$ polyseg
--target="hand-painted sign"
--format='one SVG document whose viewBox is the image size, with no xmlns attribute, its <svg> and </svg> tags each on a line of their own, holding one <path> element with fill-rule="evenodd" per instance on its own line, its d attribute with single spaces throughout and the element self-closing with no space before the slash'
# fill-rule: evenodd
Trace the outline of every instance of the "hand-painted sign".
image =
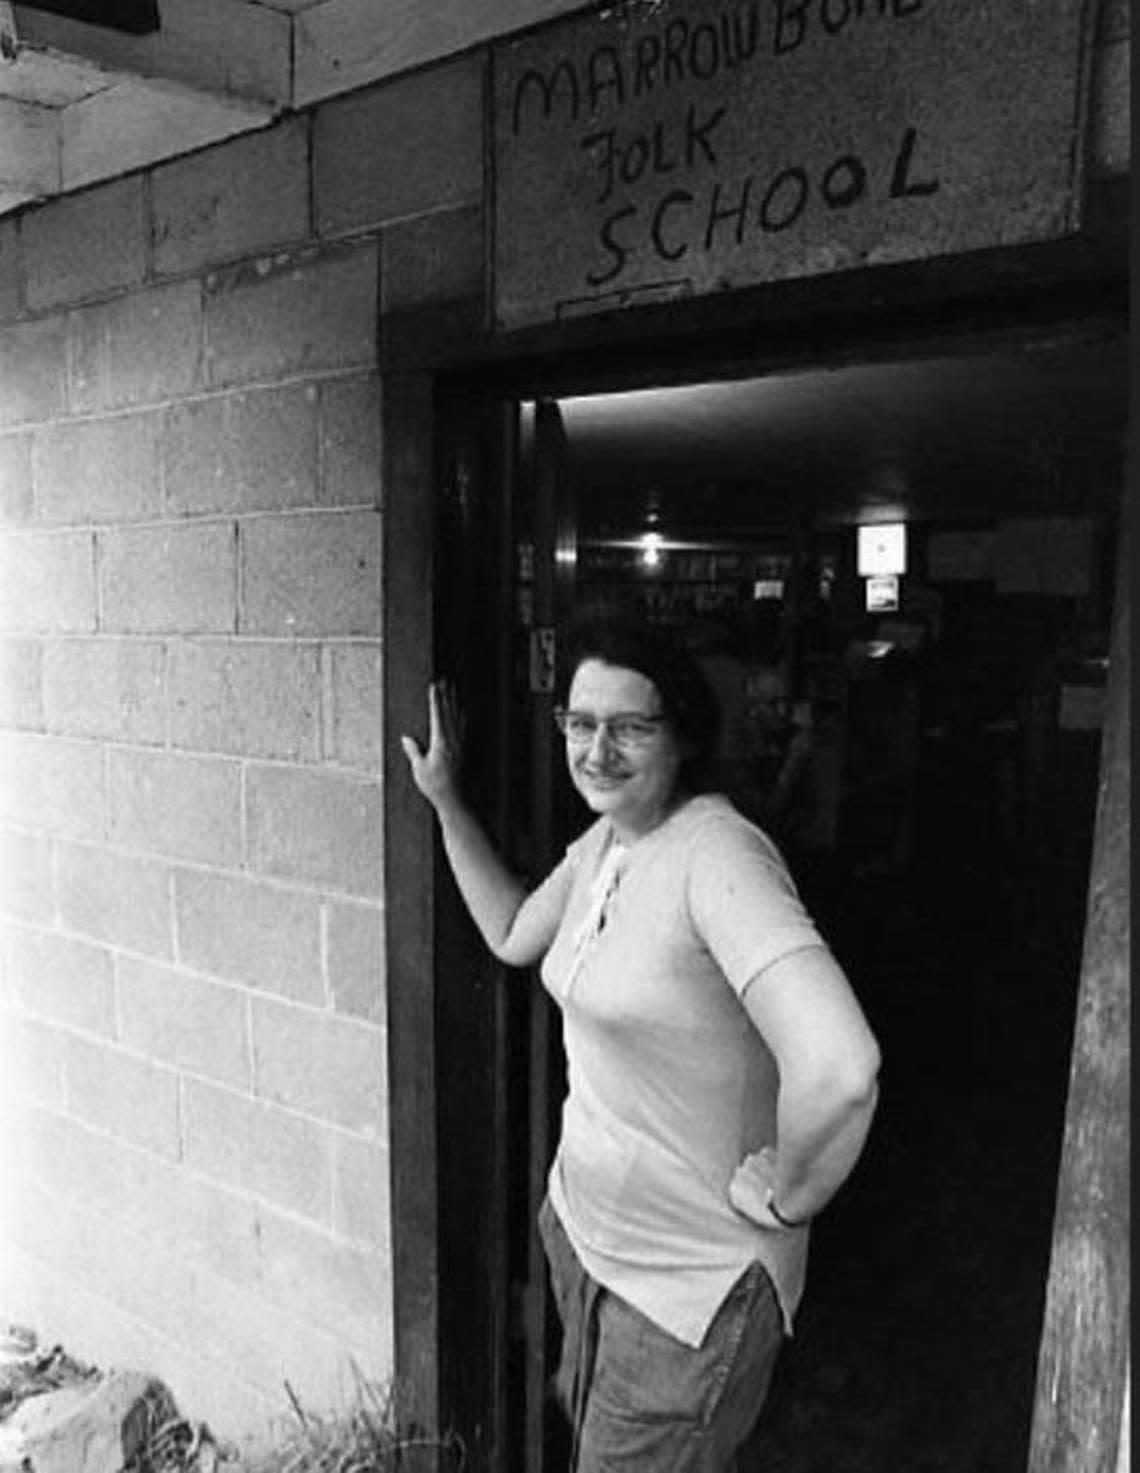
<svg viewBox="0 0 1140 1473">
<path fill-rule="evenodd" d="M 776 280 L 1056 237 L 1078 228 L 1089 0 L 632 0 L 623 6 L 563 21 L 496 47 L 494 54 L 494 302 L 496 326 L 506 327 Z"/>
</svg>

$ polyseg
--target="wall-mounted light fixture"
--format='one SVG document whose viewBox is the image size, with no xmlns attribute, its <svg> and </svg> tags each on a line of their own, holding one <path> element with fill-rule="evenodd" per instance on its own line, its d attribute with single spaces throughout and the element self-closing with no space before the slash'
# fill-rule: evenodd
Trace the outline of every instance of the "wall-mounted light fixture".
<svg viewBox="0 0 1140 1473">
<path fill-rule="evenodd" d="M 907 548 L 906 525 L 903 521 L 870 525 L 860 525 L 857 529 L 857 571 L 860 576 L 871 577 L 882 575 L 903 575 L 907 569 Z"/>
</svg>

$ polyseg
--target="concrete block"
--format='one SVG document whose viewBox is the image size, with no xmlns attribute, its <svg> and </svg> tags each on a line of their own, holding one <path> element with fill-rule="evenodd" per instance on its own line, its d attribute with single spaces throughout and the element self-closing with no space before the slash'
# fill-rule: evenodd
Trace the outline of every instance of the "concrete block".
<svg viewBox="0 0 1140 1473">
<path fill-rule="evenodd" d="M 374 1138 L 386 1129 L 385 1088 L 386 1044 L 384 1031 L 367 1024 L 318 1014 L 286 1003 L 257 998 L 252 1001 L 252 1029 L 255 1093 L 259 1097 Z"/>
<path fill-rule="evenodd" d="M 179 870 L 175 872 L 174 895 L 180 961 L 196 970 L 299 1001 L 319 1004 L 324 1000 L 320 970 L 320 904 L 315 896 L 250 879 Z"/>
<path fill-rule="evenodd" d="M 122 1042 L 164 1064 L 247 1092 L 251 1086 L 246 1001 L 244 995 L 230 987 L 198 978 L 184 972 L 122 955 L 115 962 Z"/>
<path fill-rule="evenodd" d="M 485 282 L 483 217 L 481 207 L 468 207 L 395 224 L 385 229 L 383 243 L 382 313 L 388 313 L 457 299 L 482 297 Z"/>
<path fill-rule="evenodd" d="M 483 114 L 481 57 L 472 56 L 319 107 L 314 120 L 314 187 L 318 235 L 333 235 L 480 198 L 482 190 Z"/>
<path fill-rule="evenodd" d="M 56 317 L 14 324 L 0 330 L 0 427 L 48 420 L 58 415 L 64 409 L 67 360 L 67 345 L 64 322 Z"/>
<path fill-rule="evenodd" d="M 106 1167 L 117 1188 L 112 1210 L 123 1229 L 137 1235 L 161 1252 L 210 1271 L 234 1283 L 246 1283 L 258 1273 L 260 1219 L 267 1209 L 246 1195 L 205 1180 L 158 1156 L 115 1142 L 115 1157 Z"/>
<path fill-rule="evenodd" d="M 0 523 L 25 524 L 31 520 L 33 509 L 31 458 L 31 433 L 26 431 L 0 434 Z"/>
<path fill-rule="evenodd" d="M 210 512 L 238 512 L 314 505 L 317 498 L 317 389 L 312 386 L 295 387 L 214 397 L 178 406 L 168 413 L 164 449 L 165 487 L 168 511 L 176 515 Z"/>
<path fill-rule="evenodd" d="M 337 1234 L 349 1240 L 370 1245 L 384 1253 L 390 1253 L 391 1238 L 390 1201 L 390 1158 L 387 1142 L 365 1141 L 345 1134 L 337 1137 L 333 1157 L 334 1191 L 333 1225 Z"/>
<path fill-rule="evenodd" d="M 44 654 L 42 642 L 37 639 L 0 639 L 0 727 L 42 731 L 44 725 L 43 675 Z"/>
<path fill-rule="evenodd" d="M 42 1148 L 44 1132 L 41 1122 L 54 1122 L 67 1118 L 27 1098 L 21 1098 L 9 1089 L 5 1080 L 1 1080 L 6 1127 L 0 1142 L 0 1158 L 6 1171 L 22 1179 L 35 1177 L 35 1162 L 40 1159 L 52 1161 L 52 1157 L 43 1155 Z M 11 1303 L 5 1305 L 5 1313 L 14 1318 L 27 1318 Z M 15 1237 L 8 1231 L 9 1241 Z"/>
<path fill-rule="evenodd" d="M 387 1140 L 365 1140 L 343 1134 L 337 1137 L 333 1158 L 333 1225 L 337 1233 L 354 1243 L 366 1243 L 384 1255 L 392 1252 L 392 1164 Z"/>
<path fill-rule="evenodd" d="M 27 1013 L 62 1026 L 109 1037 L 114 1035 L 116 1024 L 112 956 L 105 948 L 56 933 L 26 929 L 14 932 L 9 948 L 14 995 Z"/>
<path fill-rule="evenodd" d="M 239 624 L 242 633 L 293 636 L 379 635 L 381 624 L 381 527 L 378 513 L 361 511 L 259 518 L 241 526 L 242 605 Z"/>
<path fill-rule="evenodd" d="M 224 385 L 312 369 L 370 366 L 376 361 L 377 252 L 374 241 L 317 254 L 286 255 L 212 274 L 206 281 L 205 318 L 208 379 L 212 385 Z"/>
<path fill-rule="evenodd" d="M 112 633 L 209 633 L 234 632 L 237 618 L 237 538 L 233 523 L 212 521 L 111 530 L 99 533 L 101 606 L 104 628 Z"/>
<path fill-rule="evenodd" d="M 329 1129 L 317 1122 L 195 1080 L 185 1081 L 185 1160 L 191 1168 L 313 1221 L 328 1223 L 331 1215 L 331 1138 Z"/>
<path fill-rule="evenodd" d="M 156 641 L 99 636 L 92 638 L 71 638 L 46 641 L 43 650 L 43 702 L 45 727 L 60 734 L 159 745 L 166 739 L 166 702 L 164 682 L 164 645 Z"/>
<path fill-rule="evenodd" d="M 383 889 L 381 789 L 373 782 L 295 768 L 251 765 L 247 777 L 247 828 L 250 868 L 264 874 L 359 895 L 379 897 Z"/>
<path fill-rule="evenodd" d="M 22 315 L 24 310 L 24 260 L 17 216 L 10 215 L 0 221 L 0 323 L 11 321 Z"/>
<path fill-rule="evenodd" d="M 60 842 L 58 846 L 56 879 L 60 917 L 67 929 L 85 937 L 161 959 L 170 959 L 172 948 L 169 874 L 163 865 L 138 856 L 126 855 L 98 846 Z"/>
<path fill-rule="evenodd" d="M 161 1382 L 142 1372 L 114 1370 L 93 1380 L 64 1386 L 28 1398 L 16 1406 L 0 1428 L 0 1463 L 44 1473 L 119 1473 L 145 1450 L 150 1433 L 178 1414 L 172 1395 Z"/>
<path fill-rule="evenodd" d="M 91 1126 L 169 1158 L 178 1160 L 180 1151 L 178 1076 L 171 1070 L 129 1054 L 108 1043 L 97 1043 L 74 1035 L 69 1038 L 65 1064 L 66 1091 L 69 1111 Z"/>
<path fill-rule="evenodd" d="M 326 647 L 325 656 L 329 671 L 331 695 L 325 756 L 336 765 L 355 768 L 379 777 L 383 768 L 382 657 L 379 644 L 354 644 Z"/>
<path fill-rule="evenodd" d="M 0 630 L 54 633 L 92 633 L 96 626 L 95 541 L 91 532 L 62 531 L 45 533 L 14 533 L 0 539 Z"/>
<path fill-rule="evenodd" d="M 169 654 L 170 739 L 175 746 L 291 761 L 314 762 L 319 758 L 321 694 L 317 646 L 275 642 L 194 640 L 172 642 Z"/>
<path fill-rule="evenodd" d="M 326 906 L 326 958 L 329 997 L 336 1012 L 386 1026 L 385 930 L 383 910 L 379 907 L 329 901 Z"/>
<path fill-rule="evenodd" d="M 308 1225 L 266 1210 L 261 1220 L 259 1270 L 255 1287 L 258 1293 L 297 1319 L 353 1341 L 366 1343 L 376 1333 L 377 1321 L 389 1318 L 391 1301 L 391 1255 L 383 1251 L 362 1251 Z"/>
<path fill-rule="evenodd" d="M 53 883 L 53 864 L 54 842 L 45 836 L 0 829 L 0 914 L 44 925 L 52 924 L 55 917 L 55 899 Z"/>
<path fill-rule="evenodd" d="M 142 175 L 135 175 L 55 200 L 22 216 L 21 228 L 27 259 L 35 263 L 26 283 L 28 307 L 36 311 L 141 284 L 145 276 L 148 240 Z"/>
<path fill-rule="evenodd" d="M 7 1007 L 0 1007 L 0 1089 L 6 1097 L 23 1099 L 50 1109 L 60 1109 L 63 1104 L 63 1077 L 62 1070 L 64 1038 L 57 1028 L 23 1015 Z"/>
<path fill-rule="evenodd" d="M 92 1207 L 102 1210 L 115 1210 L 121 1202 L 120 1182 L 124 1165 L 137 1158 L 154 1161 L 158 1159 L 137 1147 L 115 1139 L 68 1114 L 47 1107 L 22 1110 L 19 1122 L 19 1133 L 25 1147 L 26 1171 L 46 1194 L 73 1203 L 81 1213 Z M 72 1035 L 57 1032 L 63 1056 L 70 1049 Z M 175 1170 L 174 1164 L 166 1162 L 168 1169 Z"/>
<path fill-rule="evenodd" d="M 75 839 L 98 839 L 107 835 L 107 799 L 103 750 L 95 744 L 36 733 L 0 733 L 0 821 L 12 826 L 58 834 Z"/>
<path fill-rule="evenodd" d="M 201 386 L 202 334 L 202 304 L 200 283 L 192 281 L 134 292 L 104 304 L 75 309 L 68 316 L 70 358 L 69 401 L 72 411 L 84 413 L 117 407 L 146 404 L 187 395 Z"/>
<path fill-rule="evenodd" d="M 38 430 L 33 438 L 32 467 L 35 516 L 41 522 L 87 523 L 155 518 L 161 511 L 161 490 L 159 468 L 159 417 L 151 412 L 89 421 L 65 422 Z"/>
<path fill-rule="evenodd" d="M 309 169 L 308 160 L 308 117 L 301 116 L 158 168 L 152 173 L 155 269 L 161 275 L 197 270 L 218 262 L 278 247 L 301 239 L 308 234 Z"/>
<path fill-rule="evenodd" d="M 113 747 L 108 754 L 109 833 L 113 842 L 125 848 L 151 852 L 170 859 L 186 860 L 235 868 L 241 863 L 241 773 L 238 763 L 218 757 L 200 757 Z"/>
<path fill-rule="evenodd" d="M 328 506 L 360 505 L 378 508 L 381 503 L 381 390 L 378 376 L 327 382 L 320 391 L 320 504 Z"/>
</svg>

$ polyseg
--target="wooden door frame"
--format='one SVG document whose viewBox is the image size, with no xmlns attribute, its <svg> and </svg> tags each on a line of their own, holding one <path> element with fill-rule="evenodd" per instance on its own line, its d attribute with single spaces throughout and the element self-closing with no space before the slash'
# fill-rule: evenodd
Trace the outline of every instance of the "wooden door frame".
<svg viewBox="0 0 1140 1473">
<path fill-rule="evenodd" d="M 447 658 L 448 620 L 439 606 L 440 582 L 466 551 L 446 530 L 453 486 L 442 485 L 441 440 L 454 444 L 459 422 L 435 374 L 399 372 L 385 376 L 383 394 L 385 826 L 386 957 L 395 1413 L 402 1433 L 425 1446 L 402 1454 L 401 1465 L 416 1473 L 461 1466 L 505 1466 L 505 1398 L 502 1360 L 495 1347 L 506 1345 L 508 1307 L 502 1225 L 506 1195 L 497 1154 L 473 1162 L 463 1191 L 451 1139 L 470 1124 L 477 1131 L 489 1118 L 492 1135 L 505 1129 L 502 1072 L 486 1076 L 464 1056 L 502 1026 L 504 972 L 480 946 L 448 874 L 429 807 L 414 788 L 399 740 L 402 733 L 425 734 L 427 687 L 440 674 L 456 674 L 436 663 Z M 490 809 L 480 814 L 493 830 L 502 828 L 508 754 L 504 743 L 484 742 L 481 790 L 491 794 Z M 463 1361 L 453 1350 L 456 1322 L 465 1302 L 477 1303 L 494 1345 L 466 1345 Z M 458 1201 L 469 1216 L 472 1199 L 488 1208 L 458 1244 L 448 1229 Z M 448 1078 L 471 1094 L 475 1122 L 457 1116 L 440 1083 Z M 486 1389 L 486 1416 L 471 1414 L 471 1381 Z M 506 589 L 506 569 L 465 568 Z M 500 660 L 495 679 L 487 678 L 487 699 L 493 702 L 507 677 Z M 459 956 L 466 976 L 448 988 L 446 970 Z M 504 422 L 482 428 L 506 436 Z M 462 585 L 453 591 L 461 603 L 469 590 Z M 489 651 L 481 675 L 497 662 Z M 499 548 L 510 541 L 500 528 Z"/>
<path fill-rule="evenodd" d="M 439 871 L 432 819 L 410 784 L 398 735 L 422 728 L 423 693 L 432 674 L 435 524 L 436 393 L 439 382 L 470 376 L 488 400 L 514 400 L 712 378 L 967 351 L 1086 332 L 1099 322 L 1109 331 L 1127 331 L 1127 194 L 1114 186 L 1095 200 L 1100 220 L 1077 240 L 944 262 L 889 268 L 732 294 L 732 299 L 683 303 L 493 338 L 487 332 L 482 300 L 468 299 L 385 319 L 381 328 L 384 585 L 385 853 L 394 1329 L 398 1411 L 405 1427 L 429 1437 L 445 1433 L 449 1402 L 447 1348 L 441 1341 L 439 1232 L 440 1166 L 437 1130 L 436 944 Z M 1078 1464 L 1034 1463 L 1032 1473 L 1075 1473 Z M 1055 1243 L 1048 1292 L 1053 1295 L 1059 1252 Z"/>
<path fill-rule="evenodd" d="M 1130 792 L 1130 498 L 1126 489 L 1122 504 L 1097 811 L 1090 868 L 1088 899 L 1043 1327 L 1040 1349 L 1028 1473 L 1126 1473 L 1129 1366 L 1129 1232 Z"/>
</svg>

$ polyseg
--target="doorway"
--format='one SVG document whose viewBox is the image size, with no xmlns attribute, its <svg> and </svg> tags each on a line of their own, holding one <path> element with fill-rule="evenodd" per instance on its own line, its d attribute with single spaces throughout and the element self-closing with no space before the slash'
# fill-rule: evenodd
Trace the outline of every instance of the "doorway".
<svg viewBox="0 0 1140 1473">
<path fill-rule="evenodd" d="M 562 773 L 550 720 L 550 633 L 572 605 L 618 597 L 684 633 L 725 695 L 724 783 L 783 844 L 805 895 L 860 996 L 884 1047 L 883 1102 L 864 1160 L 816 1228 L 807 1296 L 743 1468 L 983 1472 L 1025 1466 L 1088 876 L 1126 415 L 1126 342 L 1112 326 L 823 369 L 726 377 L 593 396 L 588 378 L 541 402 L 513 393 L 488 417 L 485 393 L 460 385 L 482 444 L 478 484 L 499 485 L 485 584 L 437 575 L 437 597 L 470 676 L 494 668 L 496 759 L 485 790 L 501 796 L 494 820 L 518 868 L 537 876 L 582 822 Z M 501 1069 L 489 1177 L 504 1243 L 489 1247 L 504 1300 L 495 1325 L 500 1444 L 512 1469 L 559 1473 L 564 1443 L 545 1391 L 555 1338 L 532 1223 L 555 1139 L 561 1080 L 557 1023 L 537 984 L 501 981 L 488 1051 Z M 877 575 L 859 568 L 859 527 L 905 526 L 905 570 Z M 458 525 L 467 568 L 476 517 Z"/>
<path fill-rule="evenodd" d="M 557 488 L 561 528 L 546 549 L 562 585 L 558 605 L 618 600 L 682 631 L 722 693 L 724 785 L 783 845 L 807 899 L 856 988 L 885 1049 L 883 1103 L 865 1160 L 816 1229 L 808 1294 L 750 1452 L 755 1468 L 1010 1470 L 1026 1463 L 1092 837 L 1126 415 L 1124 341 L 1095 334 L 1080 340 L 603 396 L 569 395 L 558 401 L 558 434 L 535 432 L 532 485 Z M 876 576 L 859 565 L 860 528 L 905 527 L 903 571 Z M 555 844 L 574 832 L 572 807 L 550 821 Z M 547 1089 L 560 1089 L 556 1038 Z M 547 1431 L 550 1467 L 557 1467 L 557 1432 Z"/>
</svg>

